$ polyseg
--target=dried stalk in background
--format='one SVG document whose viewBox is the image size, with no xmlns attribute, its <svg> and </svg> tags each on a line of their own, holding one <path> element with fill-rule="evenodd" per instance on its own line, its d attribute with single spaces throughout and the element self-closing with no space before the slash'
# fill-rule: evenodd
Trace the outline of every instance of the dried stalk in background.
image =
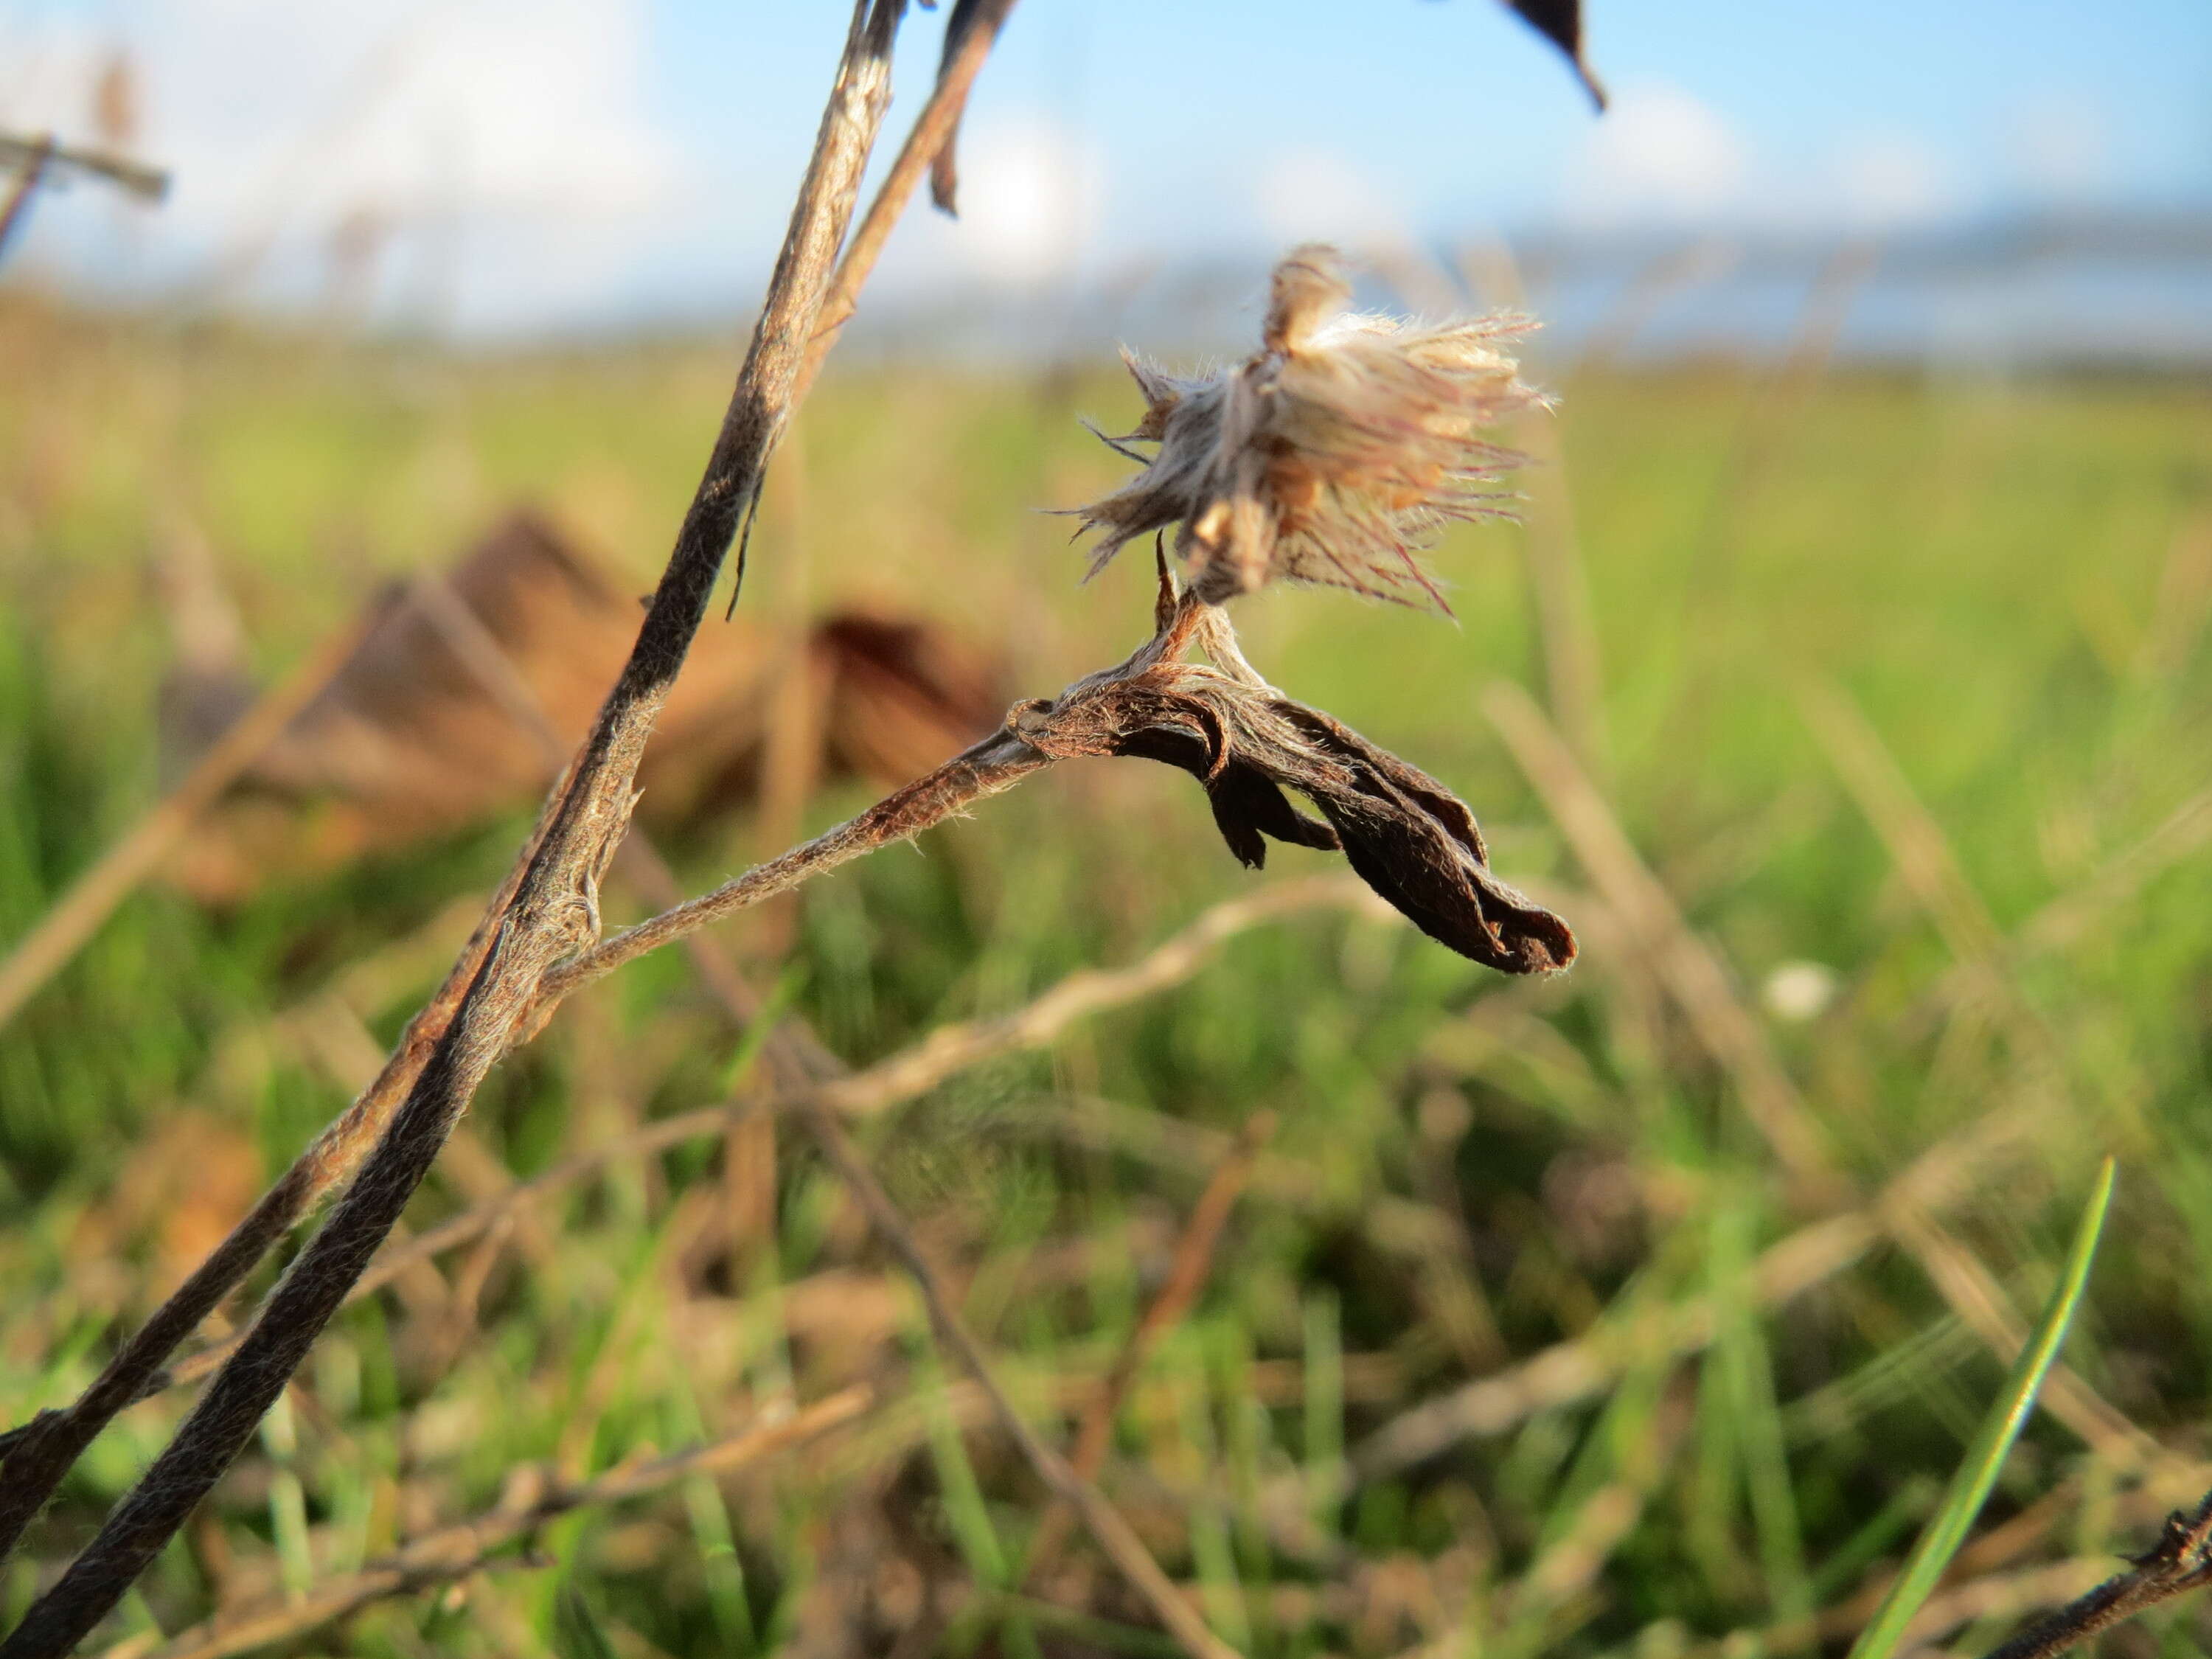
<svg viewBox="0 0 2212 1659">
<path fill-rule="evenodd" d="M 813 1441 L 858 1419 L 877 1402 L 867 1388 L 855 1385 L 794 1411 L 786 1401 L 782 1411 L 763 1410 L 744 1430 L 642 1462 L 623 1463 L 585 1482 L 563 1482 L 550 1467 L 525 1467 L 510 1472 L 501 1501 L 486 1513 L 440 1528 L 348 1574 L 313 1586 L 305 1595 L 285 1595 L 227 1611 L 147 1650 L 133 1641 L 137 1659 L 220 1659 L 307 1632 L 351 1614 L 374 1601 L 466 1578 L 488 1566 L 496 1553 L 568 1511 L 619 1502 L 659 1491 L 696 1474 L 728 1474 Z"/>
</svg>

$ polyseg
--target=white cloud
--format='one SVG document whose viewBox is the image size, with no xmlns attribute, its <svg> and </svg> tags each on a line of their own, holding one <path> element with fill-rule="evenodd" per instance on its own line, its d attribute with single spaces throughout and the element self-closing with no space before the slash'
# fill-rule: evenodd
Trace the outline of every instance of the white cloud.
<svg viewBox="0 0 2212 1659">
<path fill-rule="evenodd" d="M 1255 196 L 1262 226 L 1274 246 L 1286 246 L 1306 240 L 1323 240 L 1352 249 L 1394 247 L 1409 240 L 1411 216 L 1391 181 L 1363 169 L 1340 155 L 1314 149 L 1297 149 L 1279 156 L 1262 173 Z"/>
<path fill-rule="evenodd" d="M 118 44 L 128 53 L 147 108 L 141 150 L 175 171 L 175 190 L 149 229 L 161 275 L 215 272 L 263 297 L 308 300 L 319 289 L 331 233 L 348 220 L 382 224 L 392 266 L 448 264 L 433 284 L 469 307 L 471 295 L 498 295 L 499 317 L 461 319 L 531 323 L 570 308 L 635 262 L 638 237 L 675 208 L 684 173 L 677 147 L 653 118 L 647 86 L 645 0 L 428 0 L 410 11 L 276 0 L 143 0 L 123 41 L 93 39 L 84 21 L 13 33 L 0 18 L 0 62 L 29 47 L 42 66 L 27 88 L 0 82 L 0 118 L 82 134 L 95 75 Z M 98 281 L 98 244 L 71 244 L 64 215 L 46 213 L 58 227 L 42 240 L 50 259 Z"/>
<path fill-rule="evenodd" d="M 1964 197 L 1955 167 L 1932 147 L 1908 134 L 1867 134 L 1845 142 L 1831 166 L 1841 218 L 1856 228 L 1890 229 L 1932 222 L 1958 210 Z"/>
<path fill-rule="evenodd" d="M 2012 112 L 2006 125 L 2006 146 L 2011 163 L 2023 185 L 2035 196 L 2069 202 L 2092 196 L 2112 181 L 2112 137 L 2108 112 L 2100 106 L 2075 94 L 2053 94 L 2022 101 Z"/>
<path fill-rule="evenodd" d="M 1647 82 L 1619 88 L 1607 113 L 1596 122 L 1567 168 L 1561 204 L 1564 217 L 1595 227 L 1711 221 L 1741 207 L 1751 169 L 1746 147 L 1735 131 L 1718 112 L 1686 90 L 1666 83 Z"/>
<path fill-rule="evenodd" d="M 1911 131 L 1878 131 L 1844 135 L 1822 162 L 1793 163 L 1755 150 L 1723 115 L 1685 90 L 1660 82 L 1625 87 L 1567 166 L 1559 210 L 1564 220 L 1591 229 L 1728 226 L 1816 233 L 1902 230 L 1956 215 L 1970 204 L 1957 160 Z"/>
<path fill-rule="evenodd" d="M 990 281 L 1022 286 L 1063 279 L 1078 269 L 1090 251 L 1100 207 L 1100 167 L 1097 156 L 1063 125 L 1039 112 L 1000 116 L 972 125 L 962 133 L 959 151 L 959 219 L 936 239 L 941 251 Z"/>
</svg>

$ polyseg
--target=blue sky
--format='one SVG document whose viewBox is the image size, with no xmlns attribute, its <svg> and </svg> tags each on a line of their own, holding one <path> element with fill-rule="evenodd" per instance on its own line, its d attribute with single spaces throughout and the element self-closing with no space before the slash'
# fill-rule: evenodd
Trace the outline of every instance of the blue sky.
<svg viewBox="0 0 2212 1659">
<path fill-rule="evenodd" d="M 1035 287 L 1216 254 L 1261 260 L 1287 240 L 1319 234 L 1358 245 L 1559 226 L 1896 230 L 2031 210 L 2121 206 L 2212 211 L 2212 0 L 1590 0 L 1589 57 L 1617 94 L 1613 113 L 1595 118 L 1564 65 L 1492 0 L 1022 0 L 971 112 L 963 222 L 905 227 L 883 275 L 892 291 Z M 150 216 L 75 191 L 45 204 L 23 249 L 25 268 L 47 278 L 141 288 L 191 284 L 277 303 L 319 303 L 341 285 L 333 247 L 350 246 L 368 310 L 492 331 L 742 310 L 773 247 L 844 24 L 835 0 L 0 0 L 0 124 L 83 131 L 92 80 L 119 50 L 142 87 L 140 148 L 179 168 L 175 198 Z M 898 122 L 926 87 L 941 18 L 919 12 L 908 25 Z"/>
</svg>

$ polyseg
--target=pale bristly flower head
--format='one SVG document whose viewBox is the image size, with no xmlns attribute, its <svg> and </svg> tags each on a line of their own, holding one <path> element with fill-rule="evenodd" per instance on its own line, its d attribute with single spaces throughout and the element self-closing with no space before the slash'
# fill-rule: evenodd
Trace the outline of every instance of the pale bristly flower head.
<svg viewBox="0 0 2212 1659">
<path fill-rule="evenodd" d="M 1176 377 L 1124 351 L 1124 360 L 1148 402 L 1143 419 L 1127 438 L 1106 440 L 1146 469 L 1115 493 L 1078 511 L 1085 530 L 1100 530 L 1093 574 L 1133 538 L 1176 525 L 1176 548 L 1197 595 L 1216 604 L 1275 579 L 1345 587 L 1370 596 L 1449 609 L 1414 556 L 1450 521 L 1507 515 L 1492 485 L 1522 459 L 1480 435 L 1507 416 L 1540 401 L 1501 344 L 1532 325 L 1507 316 L 1430 324 L 1348 311 L 1351 292 L 1332 248 L 1304 246 L 1275 269 L 1261 350 L 1236 368 L 1200 378 Z M 1127 445 L 1156 443 L 1151 457 Z"/>
</svg>

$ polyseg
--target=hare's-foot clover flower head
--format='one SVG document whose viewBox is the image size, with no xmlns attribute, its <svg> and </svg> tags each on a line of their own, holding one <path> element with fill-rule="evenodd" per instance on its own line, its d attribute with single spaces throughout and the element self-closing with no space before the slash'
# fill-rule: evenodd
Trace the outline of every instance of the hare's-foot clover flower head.
<svg viewBox="0 0 2212 1659">
<path fill-rule="evenodd" d="M 1540 401 L 1501 344 L 1532 325 L 1504 315 L 1433 325 L 1348 311 L 1351 291 L 1332 249 L 1307 246 L 1276 268 L 1261 351 L 1233 368 L 1200 378 L 1181 378 L 1124 352 L 1126 363 L 1147 401 L 1144 416 L 1127 437 L 1106 441 L 1146 468 L 1118 491 L 1078 511 L 1084 530 L 1099 530 L 1093 574 L 1133 538 L 1173 526 L 1188 578 L 1198 596 L 1216 604 L 1275 579 L 1340 586 L 1377 598 L 1449 609 L 1414 556 L 1450 521 L 1508 515 L 1493 485 L 1522 459 L 1481 435 L 1509 415 Z M 1129 445 L 1156 444 L 1150 456 Z"/>
</svg>

